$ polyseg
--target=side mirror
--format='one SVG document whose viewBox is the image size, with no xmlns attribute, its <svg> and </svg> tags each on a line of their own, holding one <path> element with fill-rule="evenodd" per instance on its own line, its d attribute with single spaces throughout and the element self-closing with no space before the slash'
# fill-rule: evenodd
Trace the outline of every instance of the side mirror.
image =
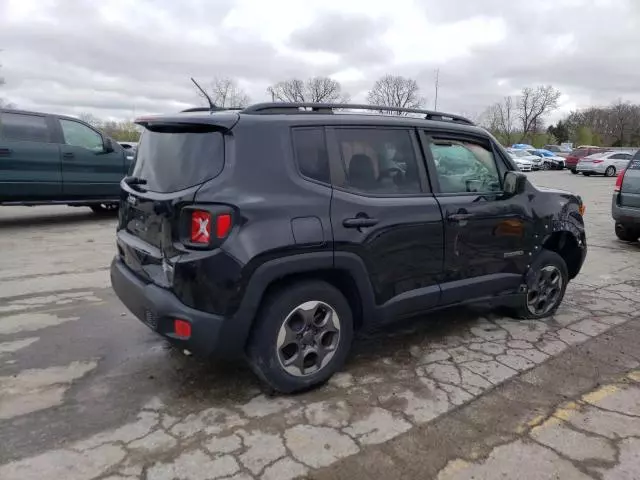
<svg viewBox="0 0 640 480">
<path fill-rule="evenodd" d="M 520 194 L 524 192 L 526 187 L 527 177 L 525 174 L 518 172 L 513 171 L 509 171 L 505 173 L 504 180 L 504 193 L 510 196 L 514 196 Z"/>
<path fill-rule="evenodd" d="M 114 147 L 111 139 L 107 137 L 105 137 L 103 143 L 104 147 L 104 151 L 105 153 L 109 153 L 114 152 Z"/>
</svg>

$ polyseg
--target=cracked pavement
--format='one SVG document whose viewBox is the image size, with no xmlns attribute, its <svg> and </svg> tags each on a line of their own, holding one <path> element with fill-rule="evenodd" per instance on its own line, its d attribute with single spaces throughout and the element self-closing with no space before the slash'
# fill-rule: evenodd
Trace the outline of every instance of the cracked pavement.
<svg viewBox="0 0 640 480">
<path fill-rule="evenodd" d="M 108 265 L 114 251 L 112 219 L 95 217 L 87 210 L 55 207 L 32 209 L 12 207 L 0 211 L 0 480 L 43 478 L 86 479 L 171 479 L 416 478 L 463 479 L 470 478 L 640 478 L 640 323 L 638 319 L 640 279 L 636 266 L 639 247 L 617 241 L 609 211 L 613 179 L 576 177 L 567 172 L 535 172 L 529 177 L 539 185 L 573 190 L 585 199 L 589 253 L 582 274 L 570 284 L 562 307 L 554 317 L 545 321 L 516 321 L 482 306 L 439 312 L 382 330 L 360 334 L 346 368 L 320 389 L 294 396 L 267 397 L 245 366 L 203 362 L 181 355 L 127 313 L 109 289 Z"/>
</svg>

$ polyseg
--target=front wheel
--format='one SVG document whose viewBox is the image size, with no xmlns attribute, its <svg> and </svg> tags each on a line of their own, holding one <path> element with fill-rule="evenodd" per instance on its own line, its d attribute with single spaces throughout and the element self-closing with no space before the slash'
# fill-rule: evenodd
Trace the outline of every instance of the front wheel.
<svg viewBox="0 0 640 480">
<path fill-rule="evenodd" d="M 347 301 L 340 291 L 328 283 L 320 281 L 306 281 L 277 290 L 268 297 L 258 313 L 247 349 L 250 364 L 257 376 L 275 390 L 285 393 L 290 393 L 308 389 L 323 383 L 342 367 L 350 350 L 353 334 L 352 312 Z"/>
<path fill-rule="evenodd" d="M 578 174 L 578 173 L 577 169 L 573 168 L 571 170 L 572 175 L 573 174 Z"/>
<path fill-rule="evenodd" d="M 551 165 L 547 162 L 545 162 L 541 165 L 541 169 L 544 170 L 549 170 L 551 169 Z"/>
<path fill-rule="evenodd" d="M 515 314 L 516 318 L 525 319 L 536 319 L 543 318 L 553 315 L 562 302 L 569 279 L 568 270 L 564 260 L 558 253 L 548 250 L 543 250 L 530 269 L 526 276 L 527 292 L 522 298 L 520 306 L 516 308 Z"/>
<path fill-rule="evenodd" d="M 611 177 L 615 176 L 616 172 L 616 168 L 614 166 L 610 166 L 606 168 L 605 172 L 605 176 L 607 177 Z"/>
</svg>

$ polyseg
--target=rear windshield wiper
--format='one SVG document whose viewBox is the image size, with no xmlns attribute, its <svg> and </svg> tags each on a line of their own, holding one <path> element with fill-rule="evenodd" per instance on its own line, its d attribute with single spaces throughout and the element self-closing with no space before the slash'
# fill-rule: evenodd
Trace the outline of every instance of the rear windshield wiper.
<svg viewBox="0 0 640 480">
<path fill-rule="evenodd" d="M 140 191 L 145 191 L 145 189 L 141 188 L 140 189 L 140 185 L 145 185 L 147 184 L 147 180 L 139 177 L 132 176 L 128 176 L 124 178 L 124 182 L 129 186 L 134 189 Z"/>
</svg>

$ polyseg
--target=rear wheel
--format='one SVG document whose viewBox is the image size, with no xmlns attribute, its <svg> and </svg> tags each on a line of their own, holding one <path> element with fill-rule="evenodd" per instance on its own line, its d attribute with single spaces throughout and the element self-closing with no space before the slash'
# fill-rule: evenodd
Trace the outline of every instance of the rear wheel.
<svg viewBox="0 0 640 480">
<path fill-rule="evenodd" d="M 314 387 L 326 381 L 343 366 L 349 352 L 353 336 L 353 326 L 352 313 L 347 301 L 340 291 L 331 285 L 321 281 L 307 281 L 281 289 L 271 294 L 260 309 L 247 349 L 250 364 L 255 373 L 272 388 L 283 393 L 290 393 Z"/>
<path fill-rule="evenodd" d="M 614 166 L 610 166 L 606 168 L 605 172 L 605 176 L 607 177 L 611 177 L 615 176 L 616 172 L 616 168 Z"/>
<path fill-rule="evenodd" d="M 572 174 L 576 174 L 578 173 L 577 170 L 578 169 L 572 168 L 571 171 Z"/>
<path fill-rule="evenodd" d="M 551 168 L 551 166 L 549 162 L 543 162 L 541 166 L 541 169 L 544 170 L 550 170 Z"/>
<path fill-rule="evenodd" d="M 625 224 L 617 223 L 615 225 L 615 232 L 617 237 L 621 240 L 627 242 L 633 242 L 637 241 L 640 236 L 640 231 L 638 228 L 624 225 Z"/>
<path fill-rule="evenodd" d="M 515 313 L 516 318 L 527 319 L 535 319 L 547 317 L 553 315 L 561 303 L 569 280 L 568 270 L 564 260 L 558 253 L 548 250 L 543 250 L 530 269 L 526 276 L 527 292 L 522 298 L 520 306 L 516 308 Z"/>
<path fill-rule="evenodd" d="M 91 205 L 90 207 L 94 213 L 102 215 L 108 215 L 117 212 L 119 205 L 116 203 L 102 203 L 100 204 Z"/>
</svg>

